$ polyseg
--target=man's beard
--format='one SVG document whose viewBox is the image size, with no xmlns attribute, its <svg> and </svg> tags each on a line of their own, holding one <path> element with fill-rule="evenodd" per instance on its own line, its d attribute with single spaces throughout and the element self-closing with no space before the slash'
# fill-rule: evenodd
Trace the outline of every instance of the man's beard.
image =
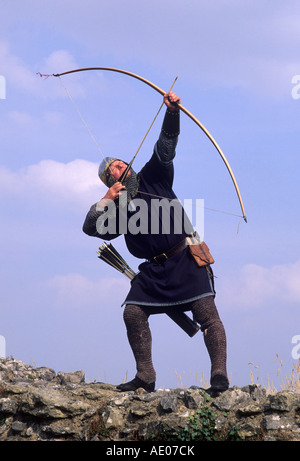
<svg viewBox="0 0 300 461">
<path fill-rule="evenodd" d="M 120 191 L 120 195 L 115 201 L 117 206 L 121 206 L 121 208 L 128 205 L 136 195 L 138 191 L 139 183 L 139 175 L 130 167 L 129 171 L 126 177 L 122 182 L 126 190 L 126 194 L 122 194 L 122 190 Z M 107 177 L 107 187 L 112 187 L 117 181 L 110 173 Z M 124 200 L 125 197 L 125 202 Z"/>
</svg>

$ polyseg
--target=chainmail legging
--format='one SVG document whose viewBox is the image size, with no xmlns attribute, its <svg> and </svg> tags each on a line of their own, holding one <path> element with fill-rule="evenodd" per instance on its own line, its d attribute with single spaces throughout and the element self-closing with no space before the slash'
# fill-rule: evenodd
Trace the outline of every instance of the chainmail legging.
<svg viewBox="0 0 300 461">
<path fill-rule="evenodd" d="M 150 383 L 155 382 L 156 378 L 156 374 L 152 360 L 152 339 L 151 332 L 148 321 L 149 315 L 167 312 L 170 307 L 162 309 L 151 307 L 133 305 L 127 304 L 124 310 L 124 321 L 126 326 L 128 339 L 136 362 L 137 376 L 145 382 Z M 211 362 L 211 379 L 218 374 L 227 377 L 226 364 L 227 357 L 226 350 L 226 337 L 224 328 L 219 316 L 214 300 L 214 296 L 208 296 L 195 301 L 180 307 L 173 307 L 173 309 L 180 309 L 183 311 L 191 311 L 193 315 L 193 319 L 199 324 L 203 333 L 205 343 Z"/>
</svg>

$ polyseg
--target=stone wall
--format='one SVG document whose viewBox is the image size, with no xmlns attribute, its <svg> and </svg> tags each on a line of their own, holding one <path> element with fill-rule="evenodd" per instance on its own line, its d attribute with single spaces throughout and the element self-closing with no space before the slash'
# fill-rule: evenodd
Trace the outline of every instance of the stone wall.
<svg viewBox="0 0 300 461">
<path fill-rule="evenodd" d="M 112 385 L 101 383 L 85 383 L 83 371 L 71 373 L 58 372 L 46 367 L 32 367 L 12 358 L 0 359 L 0 441 L 136 441 L 186 442 L 198 440 L 287 441 L 300 441 L 300 393 L 284 391 L 267 396 L 265 389 L 257 385 L 250 385 L 240 388 L 235 386 L 218 395 L 211 395 L 209 391 L 195 386 L 187 389 L 159 389 L 149 394 L 140 389 L 134 392 L 121 393 Z"/>
</svg>

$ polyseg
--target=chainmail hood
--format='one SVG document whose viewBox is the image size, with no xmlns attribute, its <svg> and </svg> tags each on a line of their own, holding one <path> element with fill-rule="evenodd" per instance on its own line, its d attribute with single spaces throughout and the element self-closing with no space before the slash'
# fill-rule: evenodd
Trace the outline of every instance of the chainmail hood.
<svg viewBox="0 0 300 461">
<path fill-rule="evenodd" d="M 109 188 L 113 186 L 117 181 L 114 177 L 110 174 L 109 167 L 114 161 L 121 161 L 127 165 L 129 164 L 117 158 L 111 157 L 107 157 L 102 160 L 99 166 L 98 173 L 99 177 L 104 184 Z M 127 176 L 123 183 L 126 189 L 131 197 L 132 198 L 137 194 L 139 181 L 139 175 L 130 167 L 130 171 L 131 173 L 129 177 Z"/>
</svg>

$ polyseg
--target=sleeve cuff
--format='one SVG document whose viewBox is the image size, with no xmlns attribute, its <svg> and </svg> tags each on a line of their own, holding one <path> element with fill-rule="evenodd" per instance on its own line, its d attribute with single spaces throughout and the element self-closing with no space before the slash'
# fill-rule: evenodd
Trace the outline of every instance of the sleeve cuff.
<svg viewBox="0 0 300 461">
<path fill-rule="evenodd" d="M 169 138 L 175 137 L 179 135 L 180 131 L 180 113 L 179 109 L 175 111 L 171 111 L 167 108 L 165 115 L 162 126 L 162 133 Z"/>
</svg>

